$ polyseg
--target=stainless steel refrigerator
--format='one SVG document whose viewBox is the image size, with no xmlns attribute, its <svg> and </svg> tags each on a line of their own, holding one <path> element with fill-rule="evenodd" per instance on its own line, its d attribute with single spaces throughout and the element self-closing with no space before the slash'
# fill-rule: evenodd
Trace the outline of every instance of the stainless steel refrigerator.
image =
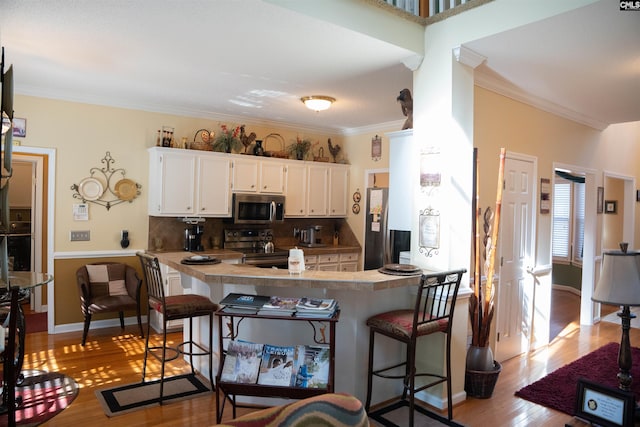
<svg viewBox="0 0 640 427">
<path fill-rule="evenodd" d="M 388 229 L 388 215 L 389 211 L 388 194 L 388 188 L 370 188 L 366 189 L 365 209 L 364 213 L 366 217 L 365 234 L 365 242 L 364 269 L 367 270 L 380 268 L 387 264 L 395 263 L 399 263 L 399 252 L 410 250 L 410 231 Z M 395 206 L 396 209 L 403 209 L 399 206 Z"/>
</svg>

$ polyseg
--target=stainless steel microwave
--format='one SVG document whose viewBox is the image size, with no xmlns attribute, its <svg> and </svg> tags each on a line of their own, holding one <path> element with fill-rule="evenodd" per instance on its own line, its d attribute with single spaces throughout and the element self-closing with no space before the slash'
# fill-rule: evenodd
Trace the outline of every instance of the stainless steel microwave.
<svg viewBox="0 0 640 427">
<path fill-rule="evenodd" d="M 237 224 L 270 224 L 274 222 L 284 220 L 284 211 L 285 197 L 277 195 L 264 195 L 241 193 L 233 193 L 233 222 Z"/>
</svg>

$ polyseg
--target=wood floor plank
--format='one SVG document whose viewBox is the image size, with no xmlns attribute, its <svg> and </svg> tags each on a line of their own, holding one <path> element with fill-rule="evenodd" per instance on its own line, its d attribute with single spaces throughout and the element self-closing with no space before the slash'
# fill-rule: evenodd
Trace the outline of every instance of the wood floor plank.
<svg viewBox="0 0 640 427">
<path fill-rule="evenodd" d="M 112 418 L 106 417 L 95 396 L 95 390 L 140 381 L 141 375 L 144 341 L 135 335 L 135 327 L 129 326 L 124 334 L 117 328 L 90 331 L 86 347 L 80 346 L 81 332 L 67 333 L 48 336 L 45 332 L 27 334 L 25 368 L 63 372 L 76 380 L 82 387 L 77 398 L 70 406 L 48 422 L 45 426 L 60 426 L 87 425 L 88 420 L 94 426 L 203 426 L 215 424 L 215 397 L 213 393 L 177 403 L 146 409 Z M 454 419 L 470 427 L 481 426 L 562 426 L 566 423 L 576 426 L 587 426 L 572 417 L 516 397 L 514 392 L 611 341 L 619 342 L 621 330 L 619 325 L 603 322 L 594 326 L 577 326 L 578 295 L 562 295 L 563 319 L 556 320 L 561 331 L 549 346 L 526 355 L 522 355 L 505 362 L 493 395 L 488 399 L 469 398 L 454 408 Z M 171 363 L 170 374 L 186 373 L 188 367 L 183 362 L 177 361 Z M 631 328 L 631 344 L 640 348 L 640 330 Z M 159 374 L 159 366 L 151 361 L 150 372 L 152 378 Z M 178 343 L 182 334 L 170 334 L 170 339 Z M 239 413 L 249 411 L 239 408 Z"/>
</svg>

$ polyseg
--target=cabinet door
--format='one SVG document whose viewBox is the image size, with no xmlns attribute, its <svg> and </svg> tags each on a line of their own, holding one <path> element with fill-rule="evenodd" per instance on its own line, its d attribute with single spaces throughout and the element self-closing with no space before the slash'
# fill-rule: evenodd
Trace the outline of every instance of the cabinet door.
<svg viewBox="0 0 640 427">
<path fill-rule="evenodd" d="M 195 212 L 195 184 L 196 158 L 195 154 L 182 150 L 175 150 L 175 152 L 168 151 L 160 153 L 153 161 L 157 161 L 156 170 L 159 172 L 154 177 L 149 178 L 156 180 L 155 184 L 159 183 L 159 187 L 155 195 L 155 201 L 154 205 L 150 205 L 150 214 L 157 214 L 174 216 L 185 215 L 193 215 Z"/>
<path fill-rule="evenodd" d="M 260 162 L 260 186 L 259 191 L 263 193 L 280 194 L 284 193 L 284 186 L 285 176 L 283 163 L 279 161 L 272 161 L 264 160 Z"/>
<path fill-rule="evenodd" d="M 294 163 L 287 164 L 286 169 L 286 187 L 285 192 L 286 196 L 285 209 L 285 213 L 286 217 L 295 217 L 306 216 L 307 212 L 306 203 L 307 205 L 307 167 L 301 161 L 300 164 Z"/>
<path fill-rule="evenodd" d="M 254 158 L 250 158 L 246 159 L 233 159 L 233 190 L 239 192 L 258 192 L 258 160 Z"/>
<path fill-rule="evenodd" d="M 348 184 L 349 172 L 348 167 L 341 165 L 338 165 L 330 167 L 329 204 L 329 216 L 346 217 L 347 213 Z"/>
<path fill-rule="evenodd" d="M 310 165 L 308 168 L 309 179 L 308 192 L 308 208 L 307 210 L 308 216 L 312 217 L 327 216 L 327 203 L 328 181 L 328 168 L 325 166 L 320 166 Z"/>
<path fill-rule="evenodd" d="M 199 156 L 198 193 L 198 206 L 197 214 L 202 215 L 227 217 L 231 215 L 230 180 L 231 160 L 226 157 Z"/>
</svg>

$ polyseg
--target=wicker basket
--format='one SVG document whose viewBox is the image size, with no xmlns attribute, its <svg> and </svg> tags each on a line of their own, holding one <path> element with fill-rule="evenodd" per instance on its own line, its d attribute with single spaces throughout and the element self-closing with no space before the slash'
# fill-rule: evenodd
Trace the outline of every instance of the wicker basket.
<svg viewBox="0 0 640 427">
<path fill-rule="evenodd" d="M 190 143 L 189 148 L 194 150 L 207 151 L 212 151 L 212 144 L 215 133 L 211 131 L 204 129 L 200 129 L 195 133 L 194 137 L 194 141 Z M 200 138 L 200 140 L 196 139 Z"/>
<path fill-rule="evenodd" d="M 289 154 L 284 150 L 285 146 L 285 140 L 280 134 L 276 133 L 272 133 L 263 138 L 264 155 L 268 157 L 285 158 L 289 158 Z M 278 144 L 278 150 L 269 149 L 268 144 L 270 141 L 272 146 L 276 143 Z"/>
<path fill-rule="evenodd" d="M 464 388 L 468 396 L 484 399 L 491 397 L 498 379 L 502 367 L 500 363 L 494 360 L 494 370 L 490 371 L 484 371 L 466 370 L 465 375 L 465 384 Z"/>
</svg>

